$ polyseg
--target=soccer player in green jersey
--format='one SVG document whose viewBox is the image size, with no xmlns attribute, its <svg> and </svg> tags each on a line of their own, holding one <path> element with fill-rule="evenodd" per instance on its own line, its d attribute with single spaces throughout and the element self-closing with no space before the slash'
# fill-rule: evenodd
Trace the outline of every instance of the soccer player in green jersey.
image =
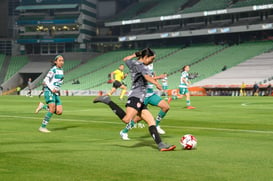
<svg viewBox="0 0 273 181">
<path fill-rule="evenodd" d="M 53 114 L 61 115 L 63 111 L 61 99 L 60 101 L 60 88 L 63 82 L 64 76 L 63 70 L 64 60 L 63 56 L 59 55 L 55 57 L 54 62 L 54 66 L 50 69 L 45 78 L 44 81 L 45 86 L 44 91 L 44 95 L 46 103 L 48 106 L 48 111 L 45 116 L 39 129 L 39 131 L 44 133 L 48 133 L 50 132 L 46 127 L 50 120 Z M 46 106 L 44 105 L 41 106 L 39 103 L 38 109 L 37 107 L 36 112 L 38 112 Z"/>
</svg>

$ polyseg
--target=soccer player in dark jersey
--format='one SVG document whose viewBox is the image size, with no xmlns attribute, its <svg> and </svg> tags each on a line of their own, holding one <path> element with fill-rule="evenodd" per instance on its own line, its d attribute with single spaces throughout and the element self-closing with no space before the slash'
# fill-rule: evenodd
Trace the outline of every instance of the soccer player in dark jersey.
<svg viewBox="0 0 273 181">
<path fill-rule="evenodd" d="M 155 57 L 154 52 L 149 48 L 147 48 L 128 56 L 123 59 L 128 67 L 130 71 L 132 82 L 132 87 L 130 91 L 128 96 L 128 100 L 126 104 L 126 113 L 115 103 L 111 100 L 109 96 L 100 96 L 94 99 L 93 103 L 101 102 L 107 104 L 120 119 L 130 127 L 132 127 L 134 124 L 133 118 L 138 115 L 145 121 L 146 121 L 149 127 L 149 131 L 152 137 L 158 146 L 159 151 L 170 151 L 175 149 L 177 147 L 174 145 L 170 145 L 163 143 L 158 132 L 156 128 L 156 124 L 153 116 L 147 108 L 147 105 L 144 104 L 144 100 L 148 83 L 149 82 L 153 84 L 160 90 L 162 90 L 161 86 L 154 78 L 149 75 L 151 74 L 147 66 L 152 63 Z M 133 58 L 139 58 L 136 60 Z"/>
</svg>

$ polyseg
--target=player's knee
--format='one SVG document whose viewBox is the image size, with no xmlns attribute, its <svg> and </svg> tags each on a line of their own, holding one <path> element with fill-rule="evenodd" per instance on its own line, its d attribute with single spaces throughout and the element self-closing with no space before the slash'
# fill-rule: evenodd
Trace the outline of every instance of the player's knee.
<svg viewBox="0 0 273 181">
<path fill-rule="evenodd" d="M 170 108 L 170 107 L 171 106 L 167 105 L 163 107 L 162 108 L 163 113 L 164 112 L 168 112 Z"/>
<path fill-rule="evenodd" d="M 57 115 L 62 115 L 62 111 L 59 110 L 57 111 L 56 112 Z"/>
</svg>

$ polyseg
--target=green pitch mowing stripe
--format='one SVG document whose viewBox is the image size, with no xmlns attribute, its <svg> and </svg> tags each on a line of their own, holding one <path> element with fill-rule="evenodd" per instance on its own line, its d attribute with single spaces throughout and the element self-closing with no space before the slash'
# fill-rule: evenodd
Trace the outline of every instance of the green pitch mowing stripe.
<svg viewBox="0 0 273 181">
<path fill-rule="evenodd" d="M 45 114 L 44 110 L 37 114 L 33 114 L 39 100 L 36 96 L 32 98 L 16 96 L 0 96 L 0 180 L 7 181 L 11 180 L 16 181 L 26 180 L 33 181 L 55 181 L 62 180 L 75 181 L 130 180 L 134 181 L 169 180 L 200 180 L 205 181 L 240 180 L 272 180 L 273 176 L 272 171 L 273 155 L 272 157 L 273 143 L 272 133 L 273 129 L 273 98 L 269 97 L 191 97 L 192 105 L 198 108 L 194 110 L 184 109 L 185 100 L 171 101 L 171 109 L 160 125 L 167 133 L 161 137 L 165 142 L 177 145 L 177 150 L 169 152 L 159 152 L 148 132 L 147 126 L 143 128 L 135 128 L 129 132 L 130 141 L 122 141 L 119 136 L 119 132 L 124 126 L 112 112 L 112 111 L 103 104 L 92 104 L 92 97 L 62 97 L 64 112 L 61 116 L 53 116 L 48 126 L 52 133 L 44 134 L 37 131 Z M 187 151 L 180 148 L 179 141 L 180 137 L 188 133 L 193 134 L 198 140 L 198 146 L 196 150 Z M 149 107 L 154 116 L 158 113 L 158 108 Z M 125 103 L 113 97 L 123 108 Z"/>
</svg>

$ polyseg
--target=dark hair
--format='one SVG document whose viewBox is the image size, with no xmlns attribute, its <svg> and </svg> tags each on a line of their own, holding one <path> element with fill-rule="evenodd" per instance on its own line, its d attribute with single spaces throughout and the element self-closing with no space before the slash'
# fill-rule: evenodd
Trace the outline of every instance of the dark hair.
<svg viewBox="0 0 273 181">
<path fill-rule="evenodd" d="M 55 61 L 60 57 L 64 57 L 62 55 L 59 55 L 55 56 L 55 57 L 53 61 L 51 61 L 52 66 L 55 66 L 56 65 Z"/>
<path fill-rule="evenodd" d="M 190 65 L 186 65 L 184 66 L 183 66 L 182 70 L 185 71 L 185 68 Z"/>
<path fill-rule="evenodd" d="M 154 50 L 153 52 L 150 48 L 146 48 L 140 51 L 136 52 L 135 53 L 135 54 L 138 58 L 142 58 L 146 56 L 151 57 L 149 56 L 154 56 L 155 55 Z"/>
<path fill-rule="evenodd" d="M 59 57 L 62 57 L 62 55 L 57 55 L 54 59 L 55 62 Z"/>
</svg>

